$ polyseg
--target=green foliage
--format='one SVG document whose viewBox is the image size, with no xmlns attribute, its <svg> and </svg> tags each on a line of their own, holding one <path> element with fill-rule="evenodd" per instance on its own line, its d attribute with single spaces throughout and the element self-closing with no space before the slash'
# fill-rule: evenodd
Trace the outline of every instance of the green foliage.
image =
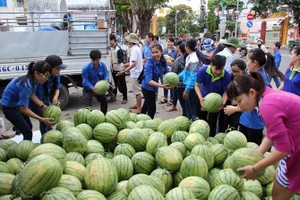
<svg viewBox="0 0 300 200">
<path fill-rule="evenodd" d="M 228 31 L 229 30 L 231 32 L 232 32 L 236 29 L 235 28 L 236 21 L 231 20 L 227 20 L 229 21 L 226 21 L 226 26 Z"/>
<path fill-rule="evenodd" d="M 216 29 L 217 31 L 217 21 L 218 21 L 217 17 L 211 9 L 207 16 L 206 26 L 209 32 L 214 33 L 215 31 Z"/>
</svg>

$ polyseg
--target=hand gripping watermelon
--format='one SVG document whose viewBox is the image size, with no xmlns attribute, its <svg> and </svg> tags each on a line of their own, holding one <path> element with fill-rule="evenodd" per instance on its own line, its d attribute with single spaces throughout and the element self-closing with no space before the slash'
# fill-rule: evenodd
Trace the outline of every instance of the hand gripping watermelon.
<svg viewBox="0 0 300 200">
<path fill-rule="evenodd" d="M 107 81 L 103 80 L 98 81 L 95 85 L 96 90 L 96 94 L 101 95 L 101 94 L 105 94 L 108 90 L 109 89 L 109 85 Z"/>
<path fill-rule="evenodd" d="M 61 117 L 62 112 L 60 108 L 59 107 L 54 105 L 49 105 L 51 106 L 48 106 L 46 110 L 45 110 L 43 115 L 44 115 L 45 118 L 52 118 L 54 120 L 55 124 L 59 122 Z"/>
<path fill-rule="evenodd" d="M 223 102 L 222 96 L 220 94 L 214 93 L 210 93 L 206 95 L 204 99 L 204 109 L 209 112 L 217 112 L 220 107 L 222 106 Z"/>
<path fill-rule="evenodd" d="M 172 87 L 176 87 L 178 85 L 179 81 L 178 75 L 175 73 L 173 72 L 170 72 L 166 73 L 163 77 L 163 83 L 166 85 L 168 85 Z"/>
</svg>

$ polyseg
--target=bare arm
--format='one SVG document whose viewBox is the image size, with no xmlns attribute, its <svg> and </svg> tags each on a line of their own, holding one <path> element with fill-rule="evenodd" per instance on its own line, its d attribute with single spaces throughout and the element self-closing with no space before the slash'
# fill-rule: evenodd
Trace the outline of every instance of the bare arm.
<svg viewBox="0 0 300 200">
<path fill-rule="evenodd" d="M 37 105 L 39 105 L 37 106 L 41 108 L 45 106 L 46 107 L 42 101 L 34 94 L 33 93 L 30 97 L 31 100 Z"/>
<path fill-rule="evenodd" d="M 256 150 L 263 154 L 271 148 L 273 144 L 272 139 L 271 141 L 268 137 L 264 137 L 262 142 L 258 149 Z"/>
<path fill-rule="evenodd" d="M 56 89 L 54 93 L 54 95 L 52 101 L 54 105 L 58 105 L 58 100 L 60 92 L 59 89 Z"/>
<path fill-rule="evenodd" d="M 48 125 L 54 125 L 54 120 L 49 118 L 44 118 L 38 115 L 33 112 L 27 107 L 22 106 L 21 108 L 20 106 L 20 111 L 24 114 L 30 117 L 38 120 Z"/>
<path fill-rule="evenodd" d="M 278 89 L 279 90 L 283 90 L 284 86 L 284 81 L 282 81 Z"/>
<path fill-rule="evenodd" d="M 200 104 L 203 110 L 204 107 L 203 106 L 203 100 L 204 100 L 202 96 L 202 93 L 200 89 L 200 85 L 196 83 L 195 84 L 194 88 L 199 100 Z"/>
</svg>

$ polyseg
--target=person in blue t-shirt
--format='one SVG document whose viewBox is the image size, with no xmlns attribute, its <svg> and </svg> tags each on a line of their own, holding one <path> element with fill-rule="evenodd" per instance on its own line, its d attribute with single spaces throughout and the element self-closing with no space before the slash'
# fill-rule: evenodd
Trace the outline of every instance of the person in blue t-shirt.
<svg viewBox="0 0 300 200">
<path fill-rule="evenodd" d="M 51 75 L 47 81 L 43 84 L 39 83 L 36 84 L 36 89 L 35 93 L 38 98 L 47 106 L 51 104 L 58 106 L 59 106 L 59 102 L 58 100 L 60 92 L 61 87 L 60 78 L 60 73 L 59 73 L 61 69 L 65 69 L 67 66 L 63 64 L 62 60 L 59 56 L 55 55 L 50 55 L 46 57 L 45 62 L 47 62 L 52 67 L 52 71 Z M 30 102 L 30 109 L 37 114 L 37 115 L 42 116 L 42 110 L 35 104 L 31 101 Z M 40 131 L 42 135 L 51 130 L 52 130 L 52 127 L 40 122 Z"/>
<path fill-rule="evenodd" d="M 24 135 L 23 140 L 32 140 L 32 124 L 30 120 L 30 117 L 34 118 L 44 123 L 49 126 L 54 125 L 54 120 L 49 118 L 44 118 L 36 114 L 28 108 L 30 99 L 42 109 L 46 109 L 46 105 L 36 97 L 35 92 L 36 83 L 44 84 L 50 76 L 51 72 L 51 66 L 47 63 L 43 61 L 39 61 L 35 63 L 31 62 L 29 65 L 27 74 L 23 76 L 12 79 L 3 91 L 1 105 L 2 103 L 2 110 L 6 119 L 9 120 L 18 131 Z"/>
<path fill-rule="evenodd" d="M 141 88 L 142 86 L 142 92 L 145 100 L 143 105 L 142 108 L 141 113 L 148 114 L 153 119 L 156 111 L 156 93 L 159 87 L 166 89 L 170 89 L 171 87 L 159 83 L 159 77 L 160 77 L 168 72 L 168 69 L 166 61 L 163 56 L 163 52 L 162 48 L 160 44 L 154 44 L 151 49 L 152 56 L 153 57 L 146 61 L 146 62 L 144 66 L 144 79 L 143 77 Z"/>
<path fill-rule="evenodd" d="M 227 95 L 226 93 L 227 87 L 231 81 L 231 73 L 227 72 L 224 68 L 226 61 L 226 57 L 221 55 L 215 55 L 212 59 L 210 66 L 204 66 L 199 69 L 197 76 L 195 87 L 195 91 L 198 97 L 200 103 L 201 109 L 198 116 L 199 118 L 207 121 L 210 126 L 210 136 L 214 136 L 217 132 L 217 125 L 219 113 L 223 111 L 223 107 L 226 103 L 227 99 Z M 204 97 L 210 93 L 217 93 L 223 96 L 223 102 L 222 107 L 219 108 L 218 112 L 211 113 L 213 112 L 208 113 L 204 108 Z"/>
<path fill-rule="evenodd" d="M 101 52 L 98 50 L 91 50 L 90 53 L 91 62 L 85 65 L 82 70 L 82 83 L 84 88 L 83 89 L 83 100 L 85 107 L 92 107 L 92 100 L 94 96 L 101 105 L 101 110 L 105 115 L 106 113 L 108 108 L 107 104 L 108 104 L 106 95 L 105 94 L 101 95 L 96 94 L 96 88 L 94 87 L 97 82 L 101 80 L 106 80 L 107 82 L 109 78 L 108 71 L 106 65 L 102 62 L 100 62 L 101 56 Z"/>
</svg>

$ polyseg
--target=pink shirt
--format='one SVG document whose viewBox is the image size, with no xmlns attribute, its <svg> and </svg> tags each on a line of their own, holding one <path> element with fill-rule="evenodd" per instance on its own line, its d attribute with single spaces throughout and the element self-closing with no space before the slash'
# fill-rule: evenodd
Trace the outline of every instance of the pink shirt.
<svg viewBox="0 0 300 200">
<path fill-rule="evenodd" d="M 293 192 L 300 192 L 300 125 L 300 96 L 290 93 L 282 91 L 276 90 L 266 87 L 266 89 L 262 96 L 262 100 L 260 106 L 260 113 L 263 119 L 267 129 L 267 133 L 266 136 L 273 141 L 275 149 L 281 152 L 290 153 L 290 155 L 286 161 L 287 167 L 287 171 L 286 175 L 289 181 L 290 185 L 289 190 Z"/>
</svg>

